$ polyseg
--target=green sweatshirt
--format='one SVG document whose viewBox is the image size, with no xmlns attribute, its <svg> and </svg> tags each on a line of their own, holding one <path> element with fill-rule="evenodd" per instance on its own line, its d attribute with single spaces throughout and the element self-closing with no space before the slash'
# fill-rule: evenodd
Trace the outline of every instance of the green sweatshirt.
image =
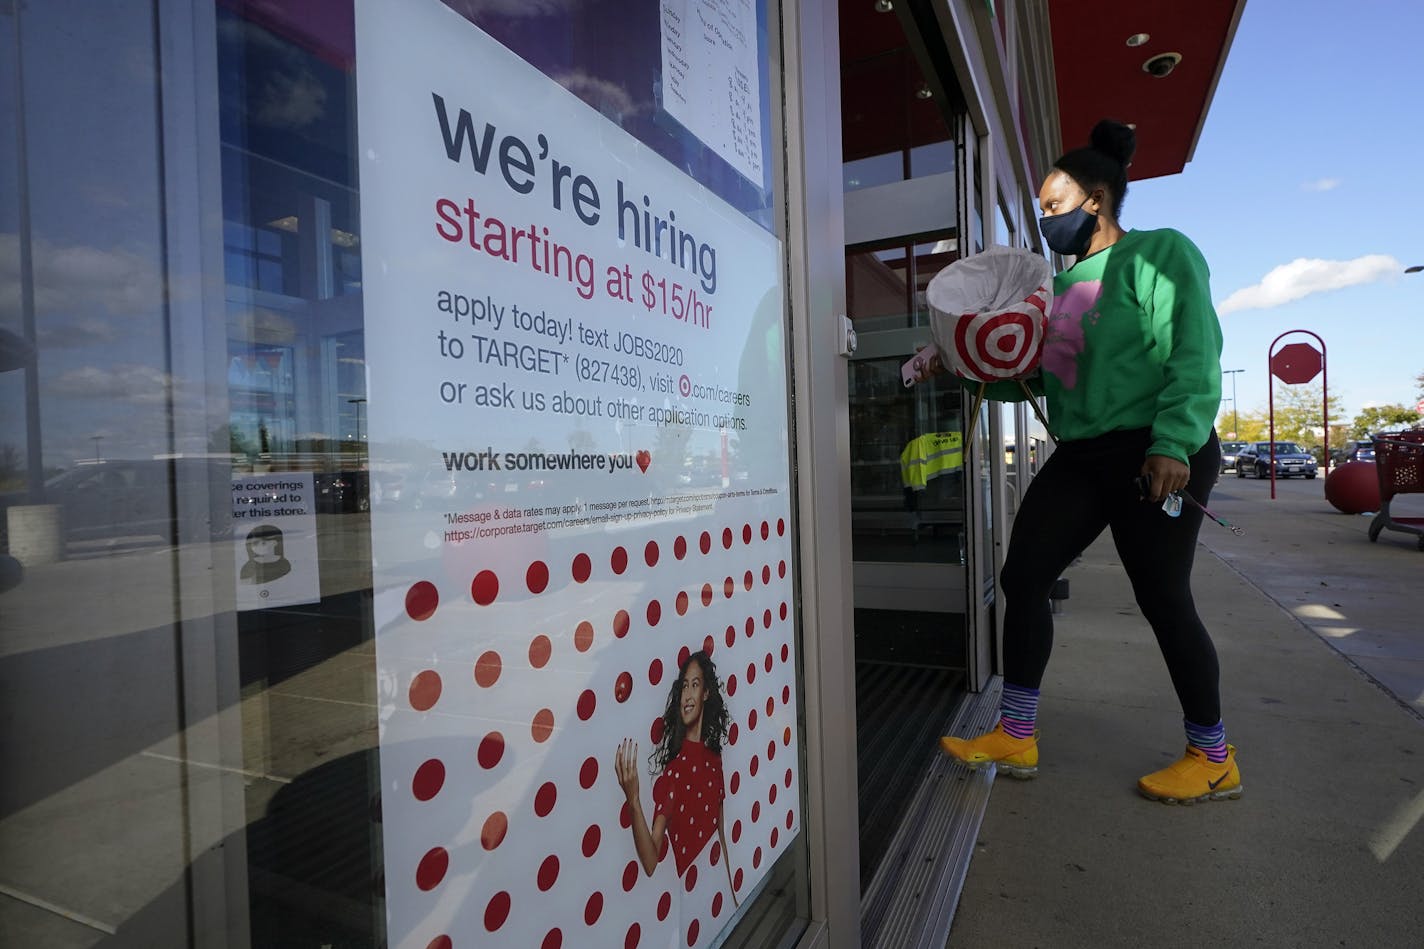
<svg viewBox="0 0 1424 949">
<path fill-rule="evenodd" d="M 1052 310 L 1043 354 L 1041 379 L 1034 379 L 1030 388 L 1045 395 L 1054 436 L 1063 441 L 1087 439 L 1113 431 L 1151 427 L 1152 442 L 1148 452 L 1185 461 L 1207 441 L 1220 405 L 1222 333 L 1210 297 L 1208 268 L 1199 250 L 1182 233 L 1169 229 L 1127 232 L 1116 244 L 1081 260 L 1055 277 Z M 1017 383 L 996 383 L 987 390 L 988 397 L 1012 400 L 1024 398 Z"/>
</svg>

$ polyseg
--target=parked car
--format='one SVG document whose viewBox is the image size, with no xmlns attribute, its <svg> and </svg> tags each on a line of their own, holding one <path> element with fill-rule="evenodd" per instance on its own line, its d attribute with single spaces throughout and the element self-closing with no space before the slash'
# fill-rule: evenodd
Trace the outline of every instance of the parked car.
<svg viewBox="0 0 1424 949">
<path fill-rule="evenodd" d="M 1345 443 L 1338 452 L 1332 452 L 1334 463 L 1341 464 L 1352 461 L 1366 461 L 1373 462 L 1375 458 L 1375 452 L 1373 440 L 1355 440 Z"/>
<path fill-rule="evenodd" d="M 316 493 L 316 512 L 321 513 L 352 513 L 369 511 L 372 498 L 372 485 L 369 472 L 361 470 L 348 470 L 335 472 L 318 473 L 313 476 Z"/>
<path fill-rule="evenodd" d="M 1275 474 L 1276 478 L 1287 478 L 1297 476 L 1313 479 L 1317 477 L 1318 465 L 1313 455 L 1292 442 L 1276 442 L 1274 450 Z M 1249 443 L 1236 454 L 1236 476 L 1243 479 L 1249 474 L 1260 479 L 1270 477 L 1272 456 L 1271 441 Z"/>
<path fill-rule="evenodd" d="M 1221 441 L 1220 445 L 1221 451 L 1221 472 L 1236 469 L 1237 456 L 1240 450 L 1246 447 L 1248 443 L 1244 441 Z"/>
<path fill-rule="evenodd" d="M 44 502 L 61 506 L 65 538 L 71 542 L 123 537 L 155 536 L 185 542 L 210 540 L 230 536 L 232 525 L 230 489 L 232 464 L 228 458 L 118 459 L 82 463 L 45 481 Z M 0 495 L 0 518 L 10 505 L 28 503 L 26 492 L 18 491 Z M 174 496 L 182 498 L 182 506 L 175 511 Z"/>
</svg>

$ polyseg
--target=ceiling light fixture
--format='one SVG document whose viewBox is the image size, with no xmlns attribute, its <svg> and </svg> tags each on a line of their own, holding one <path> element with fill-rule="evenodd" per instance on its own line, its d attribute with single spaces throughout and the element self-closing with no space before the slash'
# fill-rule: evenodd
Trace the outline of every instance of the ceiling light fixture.
<svg viewBox="0 0 1424 949">
<path fill-rule="evenodd" d="M 876 0 L 874 6 L 875 12 L 886 13 L 893 11 L 893 5 L 892 0 Z"/>
<path fill-rule="evenodd" d="M 921 85 L 916 92 L 916 97 L 921 100 L 927 100 L 933 97 L 933 91 L 926 85 Z"/>
<path fill-rule="evenodd" d="M 1146 33 L 1135 33 L 1127 38 L 1126 43 L 1127 47 L 1136 47 L 1146 44 L 1150 39 L 1150 35 Z"/>
<path fill-rule="evenodd" d="M 1154 78 L 1165 78 L 1173 72 L 1176 67 L 1183 59 L 1182 54 L 1178 52 L 1169 52 L 1152 56 L 1143 63 L 1142 69 Z"/>
</svg>

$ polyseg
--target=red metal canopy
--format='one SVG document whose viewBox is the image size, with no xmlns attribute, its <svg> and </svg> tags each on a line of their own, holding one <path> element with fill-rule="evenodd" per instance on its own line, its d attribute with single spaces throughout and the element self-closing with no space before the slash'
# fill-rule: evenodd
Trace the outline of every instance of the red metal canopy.
<svg viewBox="0 0 1424 949">
<path fill-rule="evenodd" d="M 1049 12 L 1064 151 L 1088 144 L 1091 129 L 1099 119 L 1110 118 L 1137 125 L 1138 149 L 1128 175 L 1134 180 L 1180 173 L 1191 158 L 1246 0 L 1193 0 L 1189 2 L 1143 2 L 1139 0 L 1050 0 Z M 1168 53 L 1180 53 L 1181 59 L 1167 76 L 1159 78 L 1142 69 L 1145 62 Z M 1128 46 L 1128 40 L 1140 33 L 1149 37 L 1142 45 Z"/>
</svg>

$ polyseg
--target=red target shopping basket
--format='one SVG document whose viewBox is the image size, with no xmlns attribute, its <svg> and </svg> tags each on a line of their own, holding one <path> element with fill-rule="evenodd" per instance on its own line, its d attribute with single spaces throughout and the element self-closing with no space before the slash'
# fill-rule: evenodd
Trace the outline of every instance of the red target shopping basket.
<svg viewBox="0 0 1424 949">
<path fill-rule="evenodd" d="M 1424 551 L 1424 517 L 1393 517 L 1390 512 L 1390 500 L 1399 494 L 1424 493 L 1424 429 L 1378 435 L 1374 438 L 1375 460 L 1379 482 L 1381 506 L 1371 523 L 1369 530 L 1369 539 L 1374 542 L 1384 529 L 1414 534 L 1419 537 L 1418 546 Z"/>
<path fill-rule="evenodd" d="M 1052 270 L 1047 260 L 1027 250 L 994 247 L 955 262 L 936 275 L 927 287 L 926 296 L 931 309 L 931 328 L 944 366 L 959 377 L 984 383 L 1025 378 L 1039 368 L 1052 298 Z"/>
</svg>

